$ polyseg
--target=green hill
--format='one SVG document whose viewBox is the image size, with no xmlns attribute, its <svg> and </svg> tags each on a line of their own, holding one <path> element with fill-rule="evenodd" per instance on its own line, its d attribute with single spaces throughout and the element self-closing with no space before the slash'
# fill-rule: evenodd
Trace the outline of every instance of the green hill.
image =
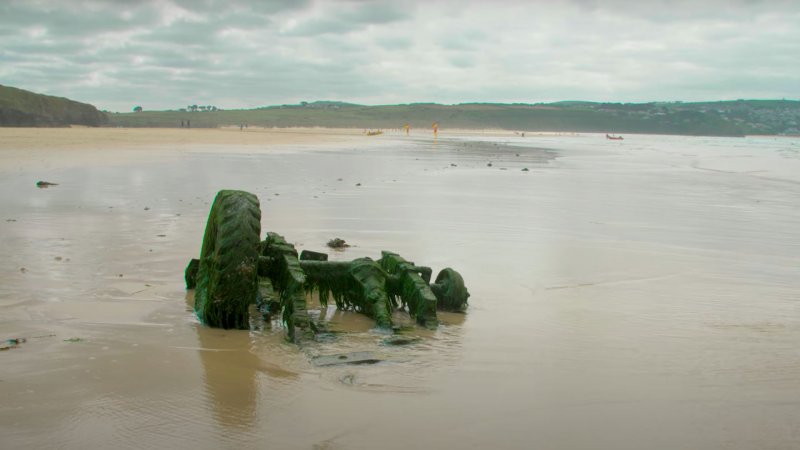
<svg viewBox="0 0 800 450">
<path fill-rule="evenodd" d="M 750 134 L 800 134 L 800 102 L 781 100 L 753 100 L 692 103 L 673 102 L 667 103 L 599 103 L 572 101 L 547 104 L 512 104 L 472 103 L 453 105 L 422 103 L 399 105 L 367 106 L 338 102 L 317 102 L 265 107 L 246 110 L 176 111 L 161 111 L 113 114 L 108 117 L 112 125 L 130 127 L 180 127 L 182 122 L 189 121 L 192 127 L 212 127 L 244 125 L 270 127 L 318 127 L 381 129 L 399 129 L 406 123 L 415 128 L 430 128 L 432 122 L 439 122 L 443 128 L 481 129 L 492 128 L 527 131 L 638 133 L 723 136 L 740 136 Z"/>
<path fill-rule="evenodd" d="M 53 127 L 75 125 L 98 126 L 107 124 L 107 116 L 92 105 L 78 102 L 64 98 L 39 94 L 16 88 L 0 85 L 0 126 L 13 127 Z"/>
</svg>

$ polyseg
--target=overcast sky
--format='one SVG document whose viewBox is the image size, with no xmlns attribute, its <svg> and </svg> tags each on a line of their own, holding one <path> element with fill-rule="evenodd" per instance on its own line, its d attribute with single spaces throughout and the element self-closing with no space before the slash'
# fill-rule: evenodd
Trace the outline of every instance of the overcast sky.
<svg viewBox="0 0 800 450">
<path fill-rule="evenodd" d="M 124 1 L 0 0 L 0 84 L 76 99 L 113 111 L 128 111 L 137 104 L 148 110 L 178 108 L 191 104 L 238 108 L 318 100 L 338 100 L 367 104 L 426 102 L 536 102 L 572 100 L 639 102 L 661 100 L 715 100 L 746 98 L 800 98 L 800 1 L 759 0 L 635 1 L 620 0 L 484 1 L 243 1 L 185 0 Z"/>
</svg>

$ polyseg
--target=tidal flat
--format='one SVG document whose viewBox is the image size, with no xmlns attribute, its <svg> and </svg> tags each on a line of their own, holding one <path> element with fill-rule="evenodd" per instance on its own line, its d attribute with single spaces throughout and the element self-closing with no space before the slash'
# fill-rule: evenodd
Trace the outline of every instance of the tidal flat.
<svg viewBox="0 0 800 450">
<path fill-rule="evenodd" d="M 429 132 L 364 137 L 362 130 L 245 130 L 0 129 L 0 339 L 26 338 L 0 353 L 0 443 L 2 448 L 349 449 L 467 448 L 634 449 L 792 449 L 800 440 L 800 138 L 777 137 L 721 138 L 627 135 L 624 141 L 607 141 L 603 135 L 443 131 L 435 142 Z M 435 271 L 451 266 L 461 273 L 471 293 L 467 314 L 441 313 L 438 330 L 414 329 L 409 345 L 387 346 L 369 318 L 354 312 L 317 307 L 314 314 L 334 331 L 329 339 L 300 346 L 287 342 L 281 325 L 250 332 L 204 328 L 192 314 L 192 292 L 184 290 L 183 269 L 199 252 L 210 204 L 219 189 L 246 189 L 261 198 L 262 232 L 277 231 L 302 250 L 327 251 L 335 261 L 392 251 Z M 315 366 L 312 359 L 323 354 L 370 351 L 384 361 L 369 365 Z M 329 251 L 324 244 L 336 236 L 352 245 L 343 251 Z M 58 184 L 37 189 L 37 180 Z"/>
</svg>

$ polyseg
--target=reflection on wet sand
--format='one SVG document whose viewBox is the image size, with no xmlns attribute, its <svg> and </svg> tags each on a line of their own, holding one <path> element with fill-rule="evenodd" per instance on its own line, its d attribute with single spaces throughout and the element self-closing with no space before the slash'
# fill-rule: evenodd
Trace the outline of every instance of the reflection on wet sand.
<svg viewBox="0 0 800 450">
<path fill-rule="evenodd" d="M 269 382 L 269 378 L 283 378 L 291 380 L 297 378 L 297 373 L 282 369 L 278 366 L 262 360 L 254 353 L 254 342 L 250 332 L 243 330 L 225 330 L 211 328 L 198 324 L 195 328 L 199 344 L 198 353 L 202 364 L 207 401 L 217 423 L 227 428 L 250 429 L 256 422 L 260 383 Z M 193 309 L 194 291 L 187 291 L 186 302 L 189 309 Z M 258 376 L 263 373 L 267 378 Z"/>
<path fill-rule="evenodd" d="M 200 347 L 199 354 L 202 364 L 207 398 L 217 422 L 225 427 L 242 428 L 250 428 L 254 423 L 256 411 L 256 403 L 258 396 L 258 382 L 257 378 L 258 360 L 250 351 L 249 333 L 245 331 L 225 331 L 200 326 L 196 327 Z"/>
</svg>

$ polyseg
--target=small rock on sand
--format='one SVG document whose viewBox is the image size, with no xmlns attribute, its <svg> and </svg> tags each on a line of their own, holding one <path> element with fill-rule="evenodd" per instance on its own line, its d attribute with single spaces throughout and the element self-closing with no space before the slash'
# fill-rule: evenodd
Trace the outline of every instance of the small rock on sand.
<svg viewBox="0 0 800 450">
<path fill-rule="evenodd" d="M 327 246 L 331 248 L 337 249 L 341 249 L 346 248 L 351 246 L 345 242 L 345 240 L 338 238 L 333 238 L 327 242 Z"/>
</svg>

